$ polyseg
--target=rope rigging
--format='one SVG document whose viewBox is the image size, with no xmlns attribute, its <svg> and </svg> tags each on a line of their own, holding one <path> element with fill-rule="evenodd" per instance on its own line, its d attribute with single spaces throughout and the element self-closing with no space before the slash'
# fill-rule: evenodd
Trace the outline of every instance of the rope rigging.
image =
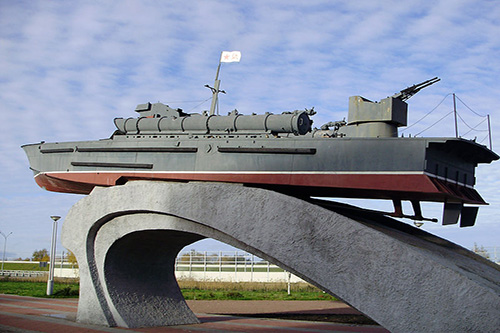
<svg viewBox="0 0 500 333">
<path fill-rule="evenodd" d="M 415 122 L 411 125 L 406 127 L 400 131 L 403 132 L 409 129 L 415 125 L 417 124 L 424 119 L 439 107 L 446 99 L 452 93 L 450 93 L 446 95 L 433 109 L 427 113 L 421 118 Z"/>
<path fill-rule="evenodd" d="M 455 114 L 455 129 L 458 137 L 458 125 L 456 119 L 460 119 L 463 124 L 470 130 L 461 135 L 461 137 L 467 135 L 472 131 L 479 132 L 488 132 L 487 136 L 480 142 L 482 142 L 489 137 L 490 139 L 490 150 L 491 148 L 491 137 L 490 120 L 489 115 L 483 115 L 477 112 L 467 105 L 464 101 L 454 94 L 449 93 L 431 110 L 418 120 L 411 125 L 401 130 L 403 132 L 409 129 L 422 121 L 432 113 L 451 95 L 458 100 L 470 111 L 475 115 L 479 117 L 483 118 L 479 123 L 473 126 L 466 122 L 463 116 L 457 111 L 455 101 L 453 110 L 449 112 L 438 120 L 416 134 L 415 136 L 418 136 L 430 129 L 443 120 L 451 114 Z M 478 127 L 487 121 L 488 123 L 486 129 L 481 129 Z"/>
</svg>

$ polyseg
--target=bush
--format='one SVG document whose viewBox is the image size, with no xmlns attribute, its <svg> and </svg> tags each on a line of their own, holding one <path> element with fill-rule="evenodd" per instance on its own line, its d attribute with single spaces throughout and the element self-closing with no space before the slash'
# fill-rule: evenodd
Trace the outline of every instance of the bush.
<svg viewBox="0 0 500 333">
<path fill-rule="evenodd" d="M 236 299 L 240 299 L 244 298 L 244 295 L 242 293 L 234 291 L 230 291 L 232 292 L 227 292 L 225 293 L 225 297 L 228 299 L 234 300 Z"/>
<path fill-rule="evenodd" d="M 70 297 L 79 296 L 79 290 L 72 289 L 69 285 L 68 287 L 66 287 L 56 291 L 53 295 L 59 297 Z"/>
</svg>

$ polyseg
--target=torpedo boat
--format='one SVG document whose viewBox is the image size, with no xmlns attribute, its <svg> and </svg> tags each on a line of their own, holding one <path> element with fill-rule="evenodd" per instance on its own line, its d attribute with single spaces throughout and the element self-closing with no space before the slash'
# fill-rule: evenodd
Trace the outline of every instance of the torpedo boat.
<svg viewBox="0 0 500 333">
<path fill-rule="evenodd" d="M 224 116 L 216 115 L 213 100 L 211 110 L 198 114 L 189 114 L 161 103 L 140 104 L 136 108 L 139 117 L 113 119 L 117 129 L 110 138 L 94 141 L 39 143 L 23 145 L 37 184 L 46 190 L 60 192 L 89 194 L 95 186 L 115 186 L 137 180 L 174 181 L 179 182 L 196 181 L 238 183 L 249 186 L 269 189 L 298 197 L 327 197 L 383 199 L 393 200 L 395 210 L 389 215 L 417 220 L 435 220 L 422 217 L 420 201 L 444 202 L 443 224 L 457 223 L 461 215 L 461 226 L 474 226 L 478 206 L 487 204 L 475 189 L 475 168 L 480 163 L 490 163 L 500 157 L 491 150 L 472 140 L 454 137 L 435 138 L 415 137 L 399 137 L 398 128 L 407 125 L 408 99 L 423 88 L 437 82 L 437 77 L 407 88 L 376 103 L 357 95 L 349 98 L 348 120 L 331 122 L 313 129 L 311 117 L 315 114 L 314 109 L 299 110 L 277 114 L 272 113 L 244 115 L 235 110 Z M 401 203 L 405 199 L 413 204 L 413 215 L 404 215 Z M 215 99 L 220 91 L 216 80 L 216 88 L 211 88 Z"/>
</svg>

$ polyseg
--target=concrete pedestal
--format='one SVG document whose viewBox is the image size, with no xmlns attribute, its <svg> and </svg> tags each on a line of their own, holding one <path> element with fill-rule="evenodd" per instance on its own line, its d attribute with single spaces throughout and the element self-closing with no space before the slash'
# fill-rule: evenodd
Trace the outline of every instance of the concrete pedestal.
<svg viewBox="0 0 500 333">
<path fill-rule="evenodd" d="M 492 332 L 500 328 L 500 269 L 470 252 L 451 243 L 411 227 L 393 227 L 401 224 L 385 217 L 375 219 L 353 214 L 340 214 L 315 204 L 270 191 L 229 184 L 211 183 L 179 183 L 135 181 L 122 186 L 99 188 L 73 206 L 63 225 L 63 245 L 75 253 L 80 269 L 80 296 L 77 321 L 110 326 L 132 327 L 174 325 L 196 323 L 197 319 L 187 306 L 181 294 L 174 276 L 174 259 L 182 247 L 205 237 L 217 239 L 268 260 L 338 297 L 393 332 L 430 332 L 459 331 Z"/>
</svg>

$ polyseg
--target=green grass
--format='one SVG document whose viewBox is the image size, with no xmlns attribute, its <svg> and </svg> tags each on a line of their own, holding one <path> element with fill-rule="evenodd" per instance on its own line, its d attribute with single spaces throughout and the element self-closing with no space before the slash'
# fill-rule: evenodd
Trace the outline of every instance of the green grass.
<svg viewBox="0 0 500 333">
<path fill-rule="evenodd" d="M 48 271 L 48 264 L 47 267 L 40 267 L 38 262 L 36 263 L 26 262 L 28 263 L 13 263 L 5 262 L 4 265 L 4 270 L 16 270 L 37 271 Z"/>
<path fill-rule="evenodd" d="M 45 267 L 40 267 L 39 263 L 38 262 L 32 263 L 34 262 L 19 263 L 5 262 L 4 265 L 4 270 L 15 270 L 36 271 L 48 271 L 49 269 L 49 264 Z M 73 268 L 71 264 L 65 264 L 64 263 L 63 268 Z M 55 265 L 55 269 L 60 268 L 60 263 L 56 263 Z"/>
<path fill-rule="evenodd" d="M 306 283 L 295 283 L 291 285 L 291 295 L 287 294 L 287 283 L 269 283 L 245 282 L 241 283 L 219 282 L 203 282 L 187 280 L 180 280 L 179 284 L 185 299 L 190 300 L 337 300 L 334 297 Z M 46 296 L 47 282 L 39 278 L 31 280 L 11 278 L 0 278 L 0 293 L 9 294 L 14 294 L 23 296 L 64 298 L 73 297 L 78 297 L 79 284 L 74 280 L 56 280 L 54 284 L 54 296 Z"/>
<path fill-rule="evenodd" d="M 238 283 L 214 281 L 207 282 L 184 279 L 178 281 L 185 299 L 190 300 L 337 300 L 336 298 L 307 283 L 295 283 L 291 284 L 291 296 L 287 292 L 287 283 L 281 282 L 242 282 Z"/>
<path fill-rule="evenodd" d="M 286 290 L 280 291 L 271 291 L 259 290 L 247 291 L 211 290 L 189 289 L 182 289 L 182 292 L 186 300 L 337 300 L 332 296 L 322 292 L 293 292 L 289 296 Z"/>
<path fill-rule="evenodd" d="M 46 296 L 47 282 L 21 280 L 5 278 L 0 280 L 0 293 L 7 294 L 13 294 L 23 296 L 42 297 L 71 298 L 78 297 L 78 293 L 79 287 L 78 283 L 72 282 L 54 282 L 54 296 Z"/>
</svg>

